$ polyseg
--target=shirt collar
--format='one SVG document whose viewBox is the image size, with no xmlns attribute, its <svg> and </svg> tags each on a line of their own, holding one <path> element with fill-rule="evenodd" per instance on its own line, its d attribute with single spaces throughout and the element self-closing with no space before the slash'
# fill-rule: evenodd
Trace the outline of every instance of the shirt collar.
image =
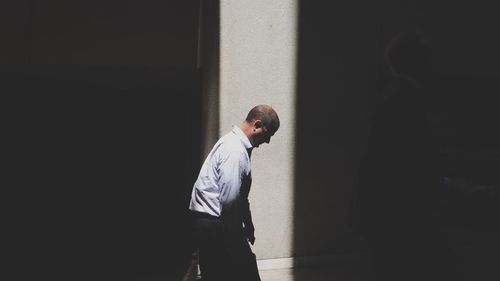
<svg viewBox="0 0 500 281">
<path fill-rule="evenodd" d="M 233 126 L 232 132 L 236 134 L 240 139 L 247 150 L 253 148 L 253 147 L 248 138 L 238 126 Z"/>
</svg>

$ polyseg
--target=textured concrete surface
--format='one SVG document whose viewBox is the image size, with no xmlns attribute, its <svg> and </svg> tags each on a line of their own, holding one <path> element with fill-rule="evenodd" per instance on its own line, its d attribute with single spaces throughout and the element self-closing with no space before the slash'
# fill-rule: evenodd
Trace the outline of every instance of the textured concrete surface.
<svg viewBox="0 0 500 281">
<path fill-rule="evenodd" d="M 256 232 L 256 241 L 253 249 L 258 258 L 276 258 L 292 256 L 293 230 L 294 154 L 296 42 L 297 0 L 278 0 L 274 1 L 260 0 L 248 1 L 238 0 L 220 2 L 220 60 L 220 135 L 227 133 L 233 125 L 237 125 L 242 122 L 251 108 L 258 104 L 270 104 L 276 109 L 281 121 L 281 127 L 269 144 L 265 144 L 252 152 L 252 168 L 253 182 L 250 194 L 250 201 Z"/>
</svg>

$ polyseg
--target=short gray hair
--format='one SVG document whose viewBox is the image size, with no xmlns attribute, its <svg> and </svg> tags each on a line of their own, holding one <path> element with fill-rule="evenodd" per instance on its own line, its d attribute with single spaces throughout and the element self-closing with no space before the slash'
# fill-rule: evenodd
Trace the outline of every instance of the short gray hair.
<svg viewBox="0 0 500 281">
<path fill-rule="evenodd" d="M 250 123 L 254 120 L 261 120 L 262 122 L 266 128 L 275 132 L 279 129 L 280 123 L 279 117 L 278 116 L 275 110 L 269 105 L 258 105 L 251 109 L 246 118 L 246 121 Z"/>
</svg>

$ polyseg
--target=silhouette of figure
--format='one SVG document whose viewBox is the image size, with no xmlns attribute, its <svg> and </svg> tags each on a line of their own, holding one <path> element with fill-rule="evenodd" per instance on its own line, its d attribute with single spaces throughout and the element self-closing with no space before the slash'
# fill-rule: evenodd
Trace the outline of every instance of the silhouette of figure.
<svg viewBox="0 0 500 281">
<path fill-rule="evenodd" d="M 368 138 L 360 175 L 360 229 L 368 241 L 373 254 L 373 260 L 376 280 L 386 281 L 395 280 L 450 280 L 453 272 L 453 259 L 440 236 L 437 222 L 433 214 L 438 202 L 439 175 L 436 168 L 438 153 L 438 147 L 434 141 L 427 117 L 427 106 L 430 101 L 433 80 L 431 54 L 422 36 L 417 32 L 412 31 L 398 34 L 390 43 L 386 49 L 385 58 L 393 76 L 386 88 L 387 98 L 371 121 L 371 132 Z"/>
</svg>

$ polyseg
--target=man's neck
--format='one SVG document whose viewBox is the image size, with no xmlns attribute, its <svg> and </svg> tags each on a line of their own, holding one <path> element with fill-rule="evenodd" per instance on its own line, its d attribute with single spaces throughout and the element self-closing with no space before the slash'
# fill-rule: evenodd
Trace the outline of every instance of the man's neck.
<svg viewBox="0 0 500 281">
<path fill-rule="evenodd" d="M 249 139 L 250 139 L 252 130 L 252 128 L 250 124 L 247 122 L 245 121 L 239 125 L 239 127 L 242 131 L 247 137 Z"/>
</svg>

